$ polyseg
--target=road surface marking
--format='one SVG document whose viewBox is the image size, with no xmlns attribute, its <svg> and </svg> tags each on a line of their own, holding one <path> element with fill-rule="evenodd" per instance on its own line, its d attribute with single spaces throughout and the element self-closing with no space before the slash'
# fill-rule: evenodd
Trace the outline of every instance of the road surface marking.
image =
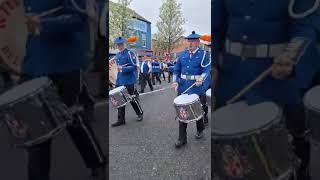
<svg viewBox="0 0 320 180">
<path fill-rule="evenodd" d="M 152 91 L 148 92 L 142 93 L 139 95 L 141 96 L 154 93 L 156 92 L 163 91 L 167 89 L 170 89 L 172 87 L 170 86 L 168 87 L 166 87 Z"/>
</svg>

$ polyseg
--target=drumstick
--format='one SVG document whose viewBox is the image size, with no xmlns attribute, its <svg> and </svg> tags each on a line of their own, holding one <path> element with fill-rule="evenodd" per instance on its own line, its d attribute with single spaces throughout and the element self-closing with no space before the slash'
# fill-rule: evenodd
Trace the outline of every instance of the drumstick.
<svg viewBox="0 0 320 180">
<path fill-rule="evenodd" d="M 192 88 L 196 83 L 197 82 L 194 83 L 181 94 L 184 94 Z M 206 78 L 207 78 L 208 74 L 204 77 L 203 81 L 203 83 Z"/>
<path fill-rule="evenodd" d="M 59 7 L 51 9 L 48 10 L 41 13 L 37 15 L 36 16 L 36 17 L 41 18 L 52 14 L 64 8 L 61 6 L 59 6 Z"/>
<path fill-rule="evenodd" d="M 181 94 L 184 94 L 192 88 L 196 83 L 197 82 L 194 83 Z"/>
<path fill-rule="evenodd" d="M 270 74 L 273 67 L 272 65 L 271 67 L 270 67 L 258 76 L 258 77 L 245 87 L 237 94 L 228 101 L 227 100 L 227 104 L 230 104 L 234 102 L 244 95 L 246 93 L 254 86 L 261 81 Z"/>
</svg>

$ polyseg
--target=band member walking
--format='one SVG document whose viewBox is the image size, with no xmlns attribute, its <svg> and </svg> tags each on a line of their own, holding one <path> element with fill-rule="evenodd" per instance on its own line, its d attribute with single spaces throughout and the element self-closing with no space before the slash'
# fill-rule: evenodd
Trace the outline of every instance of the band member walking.
<svg viewBox="0 0 320 180">
<path fill-rule="evenodd" d="M 137 115 L 138 116 L 137 121 L 142 121 L 143 119 L 143 111 L 138 100 L 137 99 L 138 93 L 137 93 L 135 88 L 135 84 L 137 80 L 137 58 L 134 52 L 130 50 L 125 47 L 126 39 L 122 37 L 118 37 L 113 41 L 116 45 L 120 52 L 116 55 L 116 61 L 118 68 L 118 73 L 116 82 L 116 86 L 125 86 L 127 90 L 130 95 L 134 95 L 131 102 L 130 102 L 133 108 Z M 125 106 L 124 106 L 118 109 L 118 121 L 112 124 L 112 127 L 120 126 L 125 124 Z"/>
<path fill-rule="evenodd" d="M 195 87 L 192 88 L 186 93 L 191 94 L 198 94 L 204 111 L 205 112 L 204 117 L 196 122 L 197 130 L 196 138 L 199 139 L 203 137 L 204 123 L 208 124 L 208 119 L 207 115 L 208 111 L 208 108 L 206 104 L 206 99 L 205 92 L 210 84 L 210 72 L 211 64 L 208 53 L 199 47 L 200 43 L 200 36 L 193 31 L 190 35 L 186 37 L 189 44 L 189 48 L 182 52 L 180 56 L 178 57 L 177 62 L 174 68 L 173 79 L 173 86 L 177 91 L 179 96 L 181 94 L 191 86 L 195 83 Z M 179 135 L 178 140 L 175 144 L 176 148 L 180 148 L 187 143 L 187 123 L 179 122 Z"/>
<path fill-rule="evenodd" d="M 157 60 L 153 60 L 152 65 L 152 81 L 154 86 L 155 84 L 155 78 L 161 85 L 160 74 L 160 64 Z"/>
<path fill-rule="evenodd" d="M 41 3 L 35 0 L 26 0 L 25 5 L 27 12 L 27 22 L 29 33 L 26 55 L 22 65 L 22 75 L 21 80 L 23 81 L 43 76 L 48 76 L 56 86 L 63 102 L 69 107 L 79 104 L 89 107 L 87 99 L 93 101 L 82 79 L 82 72 L 86 69 L 86 65 L 88 61 L 89 45 L 83 42 L 89 42 L 88 24 L 89 18 L 89 13 L 84 13 L 85 9 L 89 9 L 85 0 L 51 0 L 45 3 Z M 105 158 L 102 152 L 99 144 L 89 123 L 87 123 L 92 116 L 86 116 L 91 113 L 85 108 L 84 112 L 80 112 L 80 117 L 73 119 L 73 123 L 66 128 L 80 153 L 87 167 L 92 170 L 92 174 L 91 179 L 98 180 L 106 180 L 105 169 Z M 52 142 L 49 140 L 43 143 L 33 146 L 27 149 L 28 155 L 28 180 L 50 180 L 50 152 Z M 62 9 L 45 18 L 40 19 L 38 15 L 44 10 L 57 8 L 58 6 Z"/>
<path fill-rule="evenodd" d="M 171 81 L 174 70 L 174 63 L 171 61 L 170 60 L 167 64 L 168 70 L 168 83 L 172 82 Z"/>
<path fill-rule="evenodd" d="M 166 63 L 164 62 L 160 62 L 161 71 L 161 75 L 160 76 L 162 75 L 164 82 L 166 80 L 165 75 L 165 71 L 167 67 Z"/>
<path fill-rule="evenodd" d="M 144 93 L 144 90 L 146 86 L 146 84 L 147 82 L 149 86 L 151 91 L 153 91 L 153 87 L 151 82 L 151 78 L 150 76 L 152 72 L 152 66 L 150 61 L 145 58 L 142 62 L 140 68 L 141 88 L 140 93 Z"/>
<path fill-rule="evenodd" d="M 319 7 L 306 10 L 314 4 L 314 0 L 309 0 L 293 1 L 292 5 L 288 1 L 282 2 L 275 0 L 268 3 L 260 1 L 246 3 L 234 1 L 215 0 L 213 7 L 213 23 L 212 27 L 214 40 L 213 47 L 213 51 L 214 59 L 218 59 L 221 61 L 215 61 L 219 70 L 219 74 L 216 89 L 217 106 L 221 106 L 239 92 L 243 88 L 257 77 L 268 68 L 271 67 L 271 74 L 250 89 L 240 100 L 244 100 L 249 104 L 255 104 L 267 101 L 274 102 L 283 108 L 287 127 L 293 137 L 294 151 L 301 161 L 301 165 L 297 173 L 297 180 L 309 180 L 310 144 L 305 134 L 307 130 L 304 113 L 304 108 L 302 102 L 302 95 L 303 89 L 308 88 L 311 84 L 313 76 L 319 66 L 320 55 L 316 45 L 316 32 L 320 22 Z M 248 14 L 248 8 L 253 10 Z"/>
</svg>

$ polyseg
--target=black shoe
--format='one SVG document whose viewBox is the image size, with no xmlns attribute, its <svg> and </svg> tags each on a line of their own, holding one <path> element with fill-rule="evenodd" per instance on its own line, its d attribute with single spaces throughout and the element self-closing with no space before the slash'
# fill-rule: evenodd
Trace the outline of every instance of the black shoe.
<svg viewBox="0 0 320 180">
<path fill-rule="evenodd" d="M 110 126 L 114 127 L 121 126 L 121 125 L 125 125 L 126 124 L 125 121 L 118 121 L 114 123 Z"/>
<path fill-rule="evenodd" d="M 138 116 L 137 121 L 142 121 L 143 119 L 143 114 L 139 115 Z"/>
<path fill-rule="evenodd" d="M 185 141 L 178 140 L 175 144 L 176 149 L 177 148 L 180 148 L 186 144 L 187 143 L 186 139 Z"/>
<path fill-rule="evenodd" d="M 196 139 L 201 139 L 203 136 L 203 131 L 199 132 L 197 132 L 197 134 L 195 136 Z"/>
<path fill-rule="evenodd" d="M 106 180 L 106 171 L 104 166 L 101 167 L 92 169 L 91 180 Z"/>
</svg>

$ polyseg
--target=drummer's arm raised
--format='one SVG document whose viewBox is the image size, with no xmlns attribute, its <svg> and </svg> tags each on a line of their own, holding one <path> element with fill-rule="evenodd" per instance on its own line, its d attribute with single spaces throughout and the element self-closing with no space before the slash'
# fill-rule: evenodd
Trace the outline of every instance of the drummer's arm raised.
<svg viewBox="0 0 320 180">
<path fill-rule="evenodd" d="M 77 8 L 85 9 L 85 0 L 72 0 L 79 6 L 74 8 L 74 4 L 70 3 L 71 0 L 65 0 L 65 2 L 62 10 L 58 11 L 59 15 L 53 16 L 51 17 L 41 18 L 40 31 L 41 34 L 63 33 L 68 32 L 76 32 L 87 26 L 88 17 L 85 13 L 78 10 Z"/>
</svg>

